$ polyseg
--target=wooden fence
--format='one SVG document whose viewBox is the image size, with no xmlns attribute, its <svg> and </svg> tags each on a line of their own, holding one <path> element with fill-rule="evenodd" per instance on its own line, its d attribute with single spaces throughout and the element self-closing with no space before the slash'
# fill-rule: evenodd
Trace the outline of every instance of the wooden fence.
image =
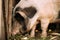
<svg viewBox="0 0 60 40">
<path fill-rule="evenodd" d="M 12 24 L 11 26 L 12 22 L 12 0 L 0 0 L 0 17 L 1 21 L 0 22 L 1 22 L 0 26 L 1 24 L 0 28 L 1 26 L 0 37 L 1 35 L 0 40 L 8 40 L 9 38 L 10 35 L 11 37 L 11 28 Z"/>
</svg>

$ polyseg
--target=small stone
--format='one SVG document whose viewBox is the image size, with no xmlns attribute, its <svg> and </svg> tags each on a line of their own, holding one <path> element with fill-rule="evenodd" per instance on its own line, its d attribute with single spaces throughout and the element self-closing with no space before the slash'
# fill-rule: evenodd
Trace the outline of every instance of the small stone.
<svg viewBox="0 0 60 40">
<path fill-rule="evenodd" d="M 53 30 L 49 29 L 49 33 L 50 32 Z"/>
<path fill-rule="evenodd" d="M 29 38 L 25 37 L 23 38 L 20 39 L 22 40 L 27 40 Z"/>
<path fill-rule="evenodd" d="M 38 32 L 38 30 L 35 31 Z"/>
</svg>

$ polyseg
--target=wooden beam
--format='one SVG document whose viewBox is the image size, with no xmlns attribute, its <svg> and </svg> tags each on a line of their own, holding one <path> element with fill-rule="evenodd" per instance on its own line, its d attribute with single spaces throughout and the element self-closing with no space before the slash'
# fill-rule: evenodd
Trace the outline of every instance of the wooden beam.
<svg viewBox="0 0 60 40">
<path fill-rule="evenodd" d="M 4 12 L 5 16 L 4 14 L 4 19 L 5 21 L 4 20 L 5 28 L 6 40 L 8 40 L 9 37 L 8 32 L 8 0 L 4 0 L 5 7 L 4 5 L 5 11 L 4 9 L 5 13 Z"/>
<path fill-rule="evenodd" d="M 12 8 L 13 3 L 12 5 L 12 0 L 9 0 L 8 3 L 8 23 L 9 29 L 8 27 L 9 32 L 8 33 L 10 38 L 11 34 L 11 30 L 12 28 L 11 29 L 12 25 L 12 10 L 13 6 Z"/>
<path fill-rule="evenodd" d="M 2 14 L 1 8 L 2 8 L 1 4 L 1 0 L 0 1 L 0 40 L 1 38 L 1 12 Z"/>
<path fill-rule="evenodd" d="M 5 33 L 4 22 L 3 15 L 2 4 L 2 0 L 0 0 L 0 40 L 5 40 Z"/>
</svg>

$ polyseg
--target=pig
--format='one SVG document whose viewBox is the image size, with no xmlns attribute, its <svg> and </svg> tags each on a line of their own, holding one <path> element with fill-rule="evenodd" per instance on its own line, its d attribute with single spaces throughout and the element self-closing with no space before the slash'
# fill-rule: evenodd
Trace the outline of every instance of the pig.
<svg viewBox="0 0 60 40">
<path fill-rule="evenodd" d="M 31 30 L 32 29 L 31 33 L 31 37 L 35 37 L 34 36 L 35 33 L 34 33 L 36 26 L 37 22 L 38 24 L 38 19 L 41 23 L 41 27 L 42 31 L 41 37 L 47 37 L 47 29 L 49 24 L 54 22 L 57 18 L 58 16 L 58 12 L 60 7 L 58 8 L 57 2 L 59 1 L 60 2 L 59 0 L 21 0 L 15 7 L 13 11 L 14 14 L 16 11 L 20 11 L 18 12 L 25 20 L 26 18 L 25 22 L 26 20 L 28 21 L 26 22 L 25 23 L 26 26 L 24 27 L 27 27 L 27 31 Z M 31 15 L 27 15 L 29 14 L 28 12 L 26 15 L 26 11 L 24 12 L 23 10 L 26 8 L 28 8 L 31 7 L 35 8 L 36 12 L 33 14 L 33 12 Z M 31 17 L 32 14 L 34 15 L 32 16 Z M 15 9 L 18 8 L 17 10 Z M 59 3 L 59 5 L 60 5 L 60 4 Z"/>
</svg>

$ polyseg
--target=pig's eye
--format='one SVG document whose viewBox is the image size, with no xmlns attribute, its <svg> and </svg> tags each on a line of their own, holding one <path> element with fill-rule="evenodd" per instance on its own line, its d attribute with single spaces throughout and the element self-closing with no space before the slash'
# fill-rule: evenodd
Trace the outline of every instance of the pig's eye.
<svg viewBox="0 0 60 40">
<path fill-rule="evenodd" d="M 30 18 L 32 18 L 35 14 L 37 12 L 36 8 L 32 7 L 30 7 L 22 9 L 26 12 L 25 14 Z"/>
<path fill-rule="evenodd" d="M 19 7 L 17 7 L 15 11 L 16 12 L 17 11 L 21 11 L 23 9 Z"/>
</svg>

